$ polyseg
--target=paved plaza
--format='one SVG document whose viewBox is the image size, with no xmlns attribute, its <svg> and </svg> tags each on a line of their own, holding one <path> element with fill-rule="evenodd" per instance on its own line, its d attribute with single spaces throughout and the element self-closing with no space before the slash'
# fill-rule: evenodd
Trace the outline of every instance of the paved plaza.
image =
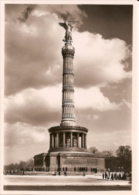
<svg viewBox="0 0 139 195">
<path fill-rule="evenodd" d="M 10 176 L 8 175 L 4 177 L 4 189 L 7 190 L 34 190 L 32 189 L 39 190 L 49 190 L 53 191 L 60 190 L 76 190 L 87 191 L 96 190 L 100 190 L 98 191 L 105 190 L 131 190 L 131 185 L 129 181 L 117 180 L 112 181 L 106 180 L 104 180 L 100 178 L 93 178 L 95 177 L 91 175 L 81 176 L 24 176 L 26 175 L 20 176 Z"/>
</svg>

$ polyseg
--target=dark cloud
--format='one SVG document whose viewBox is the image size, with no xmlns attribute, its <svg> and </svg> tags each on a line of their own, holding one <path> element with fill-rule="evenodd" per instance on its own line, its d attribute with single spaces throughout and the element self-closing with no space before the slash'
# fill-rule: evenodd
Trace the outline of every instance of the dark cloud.
<svg viewBox="0 0 139 195">
<path fill-rule="evenodd" d="M 132 37 L 133 15 L 133 5 L 118 5 L 114 4 L 116 5 L 91 5 L 93 6 L 87 5 L 81 5 L 80 8 L 81 9 L 85 11 L 88 15 L 88 18 L 83 18 L 83 24 L 80 28 L 80 31 L 85 31 L 86 27 L 90 32 L 102 34 L 105 39 L 115 38 L 116 37 L 120 39 L 127 41 L 125 42 L 132 45 L 132 41 L 133 35 Z"/>
<path fill-rule="evenodd" d="M 28 20 L 29 15 L 34 9 L 36 5 L 29 5 L 22 13 L 22 17 L 20 17 L 17 19 L 21 22 L 26 22 L 27 18 Z"/>
<path fill-rule="evenodd" d="M 5 18 L 8 23 L 8 21 L 12 21 L 16 22 L 18 19 L 19 16 L 20 18 L 21 13 L 25 10 L 27 6 L 23 4 L 6 4 L 5 7 Z"/>
<path fill-rule="evenodd" d="M 76 111 L 77 121 L 76 119 L 77 124 L 80 124 L 80 126 L 87 126 L 85 127 L 89 129 L 89 131 L 95 134 L 98 132 L 103 134 L 103 132 L 105 133 L 109 133 L 121 131 L 131 131 L 131 110 L 125 105 L 124 104 L 120 110 L 108 111 L 103 112 L 95 111 L 92 109 L 76 109 Z M 123 135 L 124 137 L 124 134 Z"/>
<path fill-rule="evenodd" d="M 77 26 L 79 27 L 82 23 L 83 18 L 87 18 L 87 13 L 83 10 L 80 9 L 80 6 L 71 4 L 67 5 L 59 4 L 60 5 L 48 4 L 50 5 L 45 4 L 41 5 L 42 4 L 17 4 L 11 5 L 13 4 L 8 4 L 5 6 L 6 20 L 25 22 L 26 22 L 29 16 L 32 12 L 33 11 L 48 13 L 48 12 L 52 14 L 56 14 L 60 19 L 64 21 L 67 20 L 72 20 L 76 21 L 73 25 L 77 27 Z"/>
<path fill-rule="evenodd" d="M 79 5 L 71 4 L 67 4 L 63 5 L 65 4 L 56 5 L 52 4 L 54 5 L 37 5 L 37 10 L 42 11 L 46 11 L 53 14 L 57 14 L 58 17 L 64 21 L 67 20 L 72 20 L 76 21 L 73 25 L 77 27 L 81 26 L 82 22 L 83 19 L 88 17 L 86 12 L 84 10 L 80 9 L 80 6 Z"/>
<path fill-rule="evenodd" d="M 117 103 L 121 101 L 123 99 L 124 99 L 129 102 L 132 102 L 132 80 L 130 79 L 127 79 L 123 80 L 119 83 L 114 84 L 116 83 L 114 83 L 107 86 L 101 88 L 100 90 L 104 95 L 104 96 L 108 97 L 110 101 L 113 101 Z"/>
<path fill-rule="evenodd" d="M 53 123 L 57 123 L 60 124 L 61 115 L 61 111 L 59 107 L 59 111 L 56 109 L 52 110 L 48 103 L 46 102 L 45 102 L 38 98 L 39 99 L 33 100 L 32 97 L 29 101 L 29 99 L 23 104 L 14 103 L 8 106 L 7 110 L 5 112 L 5 122 L 12 124 L 19 122 L 26 123 L 35 126 L 41 126 L 39 125 L 45 126 L 53 122 Z"/>
<path fill-rule="evenodd" d="M 5 17 L 6 21 L 11 21 L 18 22 L 16 21 L 25 22 L 28 18 L 30 13 L 35 9 L 36 5 L 32 4 L 6 4 L 5 7 Z"/>
</svg>

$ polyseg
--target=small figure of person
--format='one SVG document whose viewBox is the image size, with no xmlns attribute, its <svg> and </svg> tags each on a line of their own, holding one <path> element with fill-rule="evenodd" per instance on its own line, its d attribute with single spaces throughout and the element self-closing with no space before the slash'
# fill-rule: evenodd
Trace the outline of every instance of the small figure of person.
<svg viewBox="0 0 139 195">
<path fill-rule="evenodd" d="M 113 174 L 112 172 L 111 174 L 111 180 L 113 180 L 114 179 Z"/>
<path fill-rule="evenodd" d="M 109 180 L 109 171 L 107 171 L 107 180 Z"/>
<path fill-rule="evenodd" d="M 117 180 L 117 173 L 115 172 L 114 176 L 114 180 Z"/>
<path fill-rule="evenodd" d="M 119 180 L 119 171 L 117 174 L 117 180 Z"/>
<path fill-rule="evenodd" d="M 126 173 L 126 177 L 129 177 L 129 173 Z"/>
<path fill-rule="evenodd" d="M 108 168 L 108 171 L 110 175 L 110 168 Z"/>
<path fill-rule="evenodd" d="M 123 172 L 122 180 L 125 180 L 126 178 L 126 174 L 124 173 Z"/>
<path fill-rule="evenodd" d="M 85 176 L 85 171 L 83 171 L 83 176 Z"/>
<path fill-rule="evenodd" d="M 119 180 L 121 180 L 121 173 L 119 173 Z"/>
<path fill-rule="evenodd" d="M 106 174 L 102 173 L 102 179 L 105 179 L 105 175 Z"/>
<path fill-rule="evenodd" d="M 130 172 L 130 183 L 132 183 L 132 172 Z"/>
<path fill-rule="evenodd" d="M 111 175 L 110 170 L 109 168 L 108 175 L 109 181 L 111 179 Z"/>
<path fill-rule="evenodd" d="M 107 180 L 107 172 L 105 172 L 105 180 Z"/>
</svg>

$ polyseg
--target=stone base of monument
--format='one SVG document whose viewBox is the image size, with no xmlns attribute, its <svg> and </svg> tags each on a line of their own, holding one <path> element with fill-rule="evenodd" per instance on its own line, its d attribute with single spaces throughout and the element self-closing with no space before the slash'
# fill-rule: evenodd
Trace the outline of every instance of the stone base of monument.
<svg viewBox="0 0 139 195">
<path fill-rule="evenodd" d="M 50 149 L 49 147 L 48 153 L 42 153 L 34 156 L 34 168 L 35 170 L 54 171 L 64 172 L 64 174 L 69 173 L 67 172 L 74 174 L 77 172 L 91 172 L 93 173 L 99 171 L 103 171 L 105 168 L 105 160 L 102 156 L 90 153 L 87 149 L 86 139 L 86 135 L 88 131 L 88 129 L 84 127 L 78 126 L 54 126 L 49 129 L 50 137 Z"/>
<path fill-rule="evenodd" d="M 75 153 L 71 152 L 51 152 L 49 153 L 44 153 L 34 156 L 34 170 L 39 171 L 50 171 L 59 172 L 59 174 L 77 175 L 84 172 L 91 173 L 93 173 L 92 174 L 97 172 L 104 171 L 105 169 L 105 159 L 102 157 L 97 156 L 90 153 L 76 152 Z"/>
</svg>

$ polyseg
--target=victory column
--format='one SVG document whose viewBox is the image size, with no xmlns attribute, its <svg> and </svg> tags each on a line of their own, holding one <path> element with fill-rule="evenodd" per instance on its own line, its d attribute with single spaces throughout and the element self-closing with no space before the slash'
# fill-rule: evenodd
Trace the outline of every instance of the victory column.
<svg viewBox="0 0 139 195">
<path fill-rule="evenodd" d="M 75 50 L 72 44 L 72 30 L 73 26 L 71 21 L 63 23 L 58 24 L 66 30 L 64 40 L 65 44 L 62 49 L 63 63 L 63 75 L 62 98 L 62 118 L 61 122 L 59 126 L 55 126 L 48 129 L 50 136 L 50 147 L 47 153 L 42 153 L 34 156 L 34 167 L 39 170 L 56 171 L 61 171 L 61 175 L 65 171 L 69 172 L 74 174 L 74 172 L 87 171 L 89 175 L 94 168 L 100 170 L 104 170 L 105 166 L 105 158 L 95 155 L 91 153 L 87 150 L 87 135 L 88 129 L 84 127 L 77 126 L 75 122 L 74 107 L 74 82 L 73 61 Z"/>
</svg>

